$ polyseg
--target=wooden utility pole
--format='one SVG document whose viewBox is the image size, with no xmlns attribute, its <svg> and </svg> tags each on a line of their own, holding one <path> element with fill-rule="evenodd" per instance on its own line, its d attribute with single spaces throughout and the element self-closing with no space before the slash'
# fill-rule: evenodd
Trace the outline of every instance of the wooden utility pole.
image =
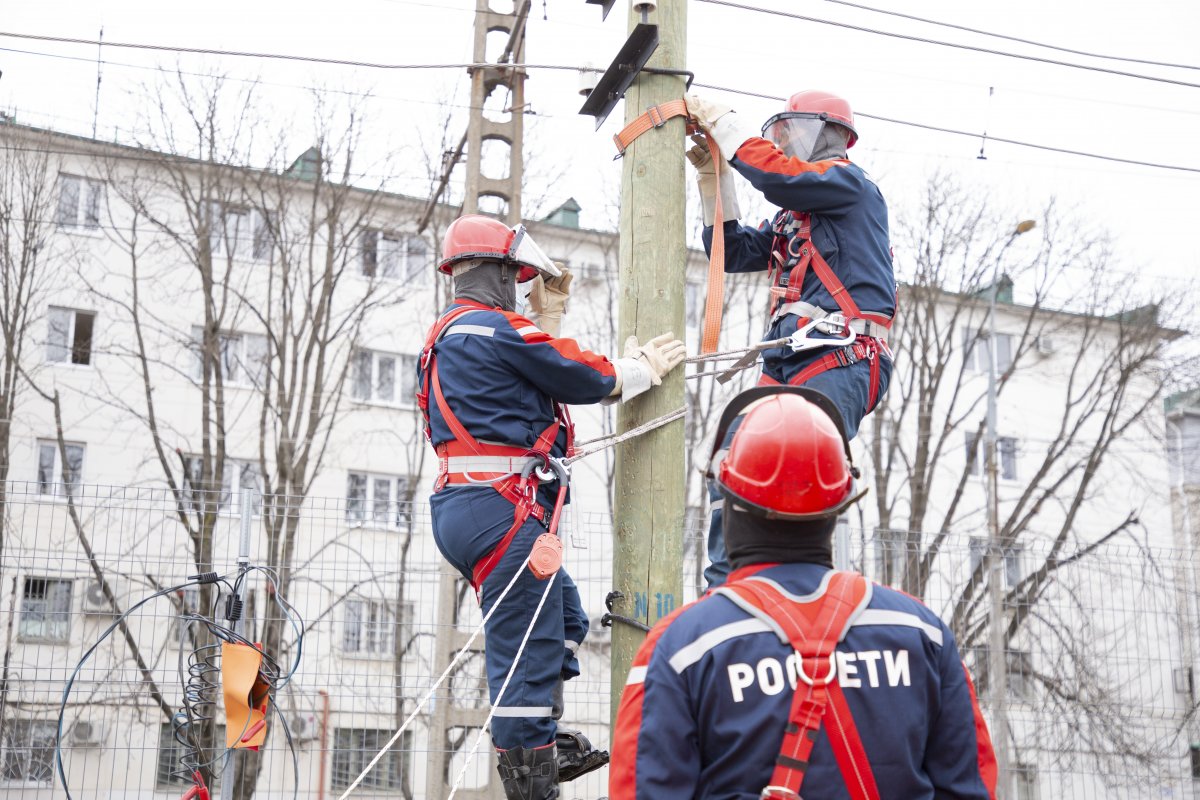
<svg viewBox="0 0 1200 800">
<path fill-rule="evenodd" d="M 631 333 L 642 342 L 668 331 L 684 337 L 685 250 L 684 123 L 680 117 L 638 138 L 624 154 L 620 220 L 619 347 Z M 679 603 L 682 590 L 684 485 L 684 424 L 680 419 L 622 444 L 615 465 L 613 587 L 623 595 L 613 605 L 613 612 L 651 624 L 670 613 Z M 686 0 L 660 0 L 646 21 L 658 25 L 659 45 L 648 66 L 663 69 L 685 69 Z M 684 375 L 681 367 L 665 378 L 662 386 L 619 406 L 617 427 L 622 432 L 684 405 Z M 686 88 L 683 77 L 642 72 L 624 97 L 626 124 L 642 114 L 651 105 L 681 98 Z M 645 634 L 617 621 L 612 630 L 611 695 L 613 720 L 632 660 Z M 644 20 L 634 4 L 630 27 Z"/>
</svg>

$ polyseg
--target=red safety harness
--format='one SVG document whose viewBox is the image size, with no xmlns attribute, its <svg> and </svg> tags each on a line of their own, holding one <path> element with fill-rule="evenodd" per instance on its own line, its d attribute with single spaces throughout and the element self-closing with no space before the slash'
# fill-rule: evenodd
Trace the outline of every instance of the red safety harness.
<svg viewBox="0 0 1200 800">
<path fill-rule="evenodd" d="M 477 441 L 463 426 L 451 409 L 443 394 L 437 368 L 435 346 L 464 314 L 486 309 L 461 305 L 445 313 L 430 330 L 420 356 L 422 379 L 421 391 L 417 395 L 418 405 L 424 417 L 426 438 L 431 440 L 432 434 L 429 412 L 429 401 L 431 394 L 444 421 L 455 437 L 434 447 L 438 458 L 438 473 L 433 487 L 436 493 L 449 484 L 488 484 L 514 505 L 514 522 L 499 543 L 473 567 L 471 584 L 478 594 L 484 582 L 502 558 L 519 530 L 531 516 L 545 526 L 548 532 L 539 538 L 530 564 L 535 574 L 542 579 L 558 569 L 544 551 L 557 549 L 561 562 L 561 547 L 555 535 L 568 486 L 561 478 L 554 510 L 550 512 L 536 501 L 539 480 L 533 466 L 549 467 L 552 448 L 561 428 L 567 431 L 567 457 L 573 452 L 574 428 L 566 408 L 555 401 L 555 420 L 539 436 L 532 447 L 521 447 Z"/>
<path fill-rule="evenodd" d="M 855 617 L 868 605 L 871 585 L 858 573 L 834 571 L 815 594 L 800 599 L 790 595 L 771 581 L 753 576 L 729 583 L 716 590 L 768 625 L 796 652 L 795 670 L 798 679 L 780 749 L 769 785 L 762 789 L 762 800 L 801 800 L 800 789 L 822 723 L 852 800 L 879 800 L 880 795 L 868 759 L 836 674 L 835 648 L 848 631 Z"/>
<path fill-rule="evenodd" d="M 858 334 L 853 343 L 829 352 L 806 367 L 787 382 L 792 385 L 800 385 L 828 370 L 851 365 L 865 359 L 871 363 L 867 411 L 873 409 L 879 399 L 880 367 L 878 358 L 881 353 L 892 357 L 885 338 L 893 319 L 885 314 L 861 311 L 842 282 L 817 249 L 811 238 L 811 214 L 788 211 L 782 215 L 773 230 L 775 235 L 768 269 L 772 298 L 769 311 L 773 321 L 786 313 L 795 313 L 799 315 L 798 327 L 803 327 L 814 319 L 818 321 L 830 315 L 824 310 L 800 300 L 804 281 L 810 267 L 838 306 L 846 328 Z M 784 265 L 793 258 L 796 262 L 787 273 L 787 282 L 783 285 Z M 771 385 L 779 383 L 765 375 L 760 378 L 759 385 Z"/>
</svg>

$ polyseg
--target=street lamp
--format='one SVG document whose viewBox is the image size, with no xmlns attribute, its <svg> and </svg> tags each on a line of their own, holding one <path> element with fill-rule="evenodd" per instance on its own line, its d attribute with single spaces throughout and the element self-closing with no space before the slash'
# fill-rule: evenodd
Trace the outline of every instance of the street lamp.
<svg viewBox="0 0 1200 800">
<path fill-rule="evenodd" d="M 992 285 L 989 293 L 988 334 L 989 357 L 985 443 L 988 537 L 988 579 L 990 603 L 989 649 L 989 675 L 992 715 L 995 732 L 993 739 L 998 771 L 998 784 L 1006 785 L 1009 773 L 1005 695 L 1007 690 L 1003 592 L 1001 581 L 1003 561 L 999 527 L 996 416 L 997 384 L 996 299 L 1000 278 L 1000 266 L 1003 255 L 1016 238 L 1036 227 L 1035 220 L 1023 220 L 1015 226 L 1008 239 L 997 255 Z M 1001 791 L 1000 797 L 1008 793 Z"/>
</svg>

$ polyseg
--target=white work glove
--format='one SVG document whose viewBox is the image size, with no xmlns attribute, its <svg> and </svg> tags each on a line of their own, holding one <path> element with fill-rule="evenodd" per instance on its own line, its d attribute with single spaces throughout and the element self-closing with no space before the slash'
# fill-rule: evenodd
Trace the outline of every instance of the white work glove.
<svg viewBox="0 0 1200 800">
<path fill-rule="evenodd" d="M 717 173 L 705 141 L 700 137 L 692 137 L 697 144 L 686 152 L 686 156 L 697 172 L 697 181 L 702 202 L 705 227 L 714 225 L 716 211 Z M 722 206 L 722 221 L 734 221 L 740 217 L 740 210 L 733 182 L 733 171 L 726 160 L 722 158 L 719 165 L 720 191 Z"/>
<path fill-rule="evenodd" d="M 619 396 L 622 403 L 662 383 L 661 379 L 686 359 L 686 349 L 683 342 L 675 338 L 671 331 L 652 339 L 644 344 L 639 344 L 636 336 L 630 336 L 626 341 L 623 357 L 614 361 L 617 374 L 617 383 L 610 397 Z"/>
<path fill-rule="evenodd" d="M 541 273 L 535 278 L 528 299 L 529 306 L 536 316 L 535 321 L 540 329 L 552 336 L 558 338 L 561 327 L 561 319 L 566 306 L 573 276 L 562 263 L 555 262 L 562 274 L 558 277 L 548 277 Z"/>
<path fill-rule="evenodd" d="M 756 137 L 758 133 L 743 125 L 736 113 L 728 106 L 710 102 L 690 93 L 684 96 L 685 105 L 690 116 L 701 130 L 710 135 L 716 142 L 726 162 L 731 160 L 739 147 L 748 139 Z"/>
</svg>

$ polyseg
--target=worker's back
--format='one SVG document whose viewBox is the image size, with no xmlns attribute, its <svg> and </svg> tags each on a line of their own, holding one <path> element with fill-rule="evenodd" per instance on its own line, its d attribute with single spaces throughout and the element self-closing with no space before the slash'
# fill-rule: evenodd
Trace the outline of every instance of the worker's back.
<svg viewBox="0 0 1200 800">
<path fill-rule="evenodd" d="M 631 684 L 644 679 L 644 694 L 626 692 L 626 703 L 639 701 L 641 714 L 623 706 L 614 747 L 613 800 L 756 800 L 772 778 L 797 680 L 793 651 L 763 622 L 724 596 L 711 594 L 679 612 L 662 631 L 653 632 L 647 646 L 657 637 L 644 672 L 632 672 Z M 869 604 L 857 617 L 835 654 L 840 682 L 882 798 L 989 798 L 983 774 L 994 770 L 989 745 L 977 747 L 978 710 L 954 641 L 947 627 L 923 604 L 902 593 L 874 585 Z M 851 797 L 823 725 L 800 789 L 802 796 L 827 800 Z M 752 572 L 800 599 L 819 590 L 827 568 L 814 563 L 792 563 L 734 572 L 731 582 Z"/>
</svg>

